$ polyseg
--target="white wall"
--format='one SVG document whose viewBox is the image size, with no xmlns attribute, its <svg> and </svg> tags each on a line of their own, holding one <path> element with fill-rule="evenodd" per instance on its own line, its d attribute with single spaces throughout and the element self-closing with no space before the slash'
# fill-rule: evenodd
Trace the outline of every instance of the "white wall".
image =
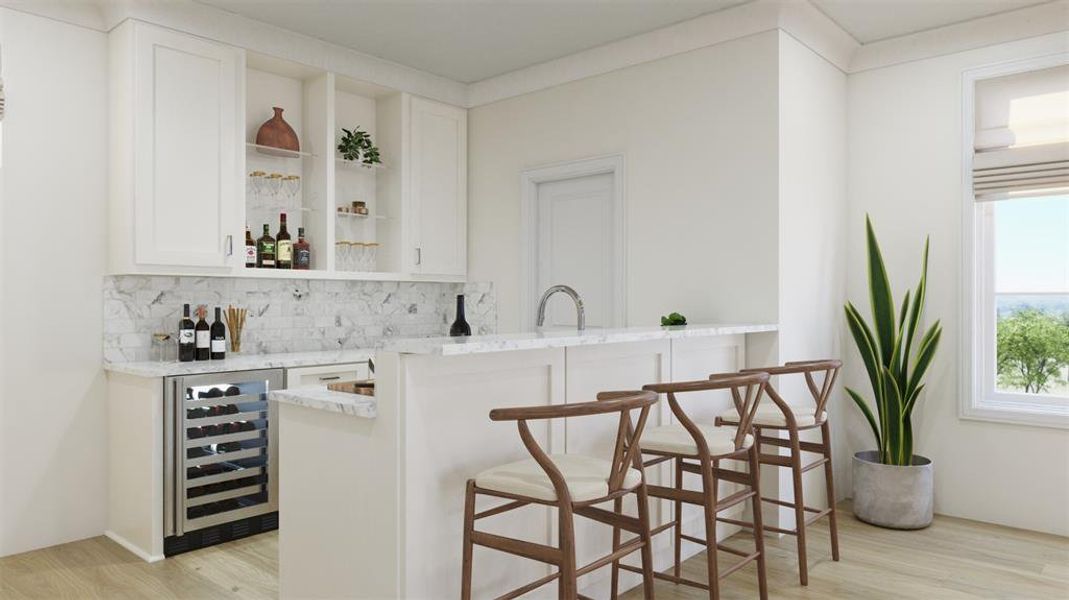
<svg viewBox="0 0 1069 600">
<path fill-rule="evenodd" d="M 779 237 L 778 340 L 780 361 L 842 357 L 842 305 L 845 297 L 846 197 L 846 99 L 847 75 L 789 35 L 781 31 L 779 55 Z M 838 390 L 829 401 L 828 411 L 831 416 L 834 463 L 840 483 L 835 494 L 841 498 L 849 495 L 849 488 L 843 487 L 843 471 L 850 466 L 842 439 L 843 411 L 855 409 L 843 405 Z M 806 506 L 826 506 L 825 479 L 819 470 L 803 477 Z M 786 399 L 810 403 L 811 396 L 801 376 L 780 378 L 778 390 Z M 791 489 L 792 480 L 788 469 L 779 469 L 780 489 Z M 793 527 L 793 513 L 783 508 L 779 517 Z M 817 455 L 805 454 L 804 461 L 814 460 Z"/>
<path fill-rule="evenodd" d="M 943 320 L 943 342 L 929 376 L 929 386 L 914 417 L 917 452 L 935 460 L 936 512 L 1064 535 L 1069 534 L 1069 431 L 963 420 L 957 417 L 959 398 L 958 364 L 966 359 L 959 349 L 960 310 L 967 298 L 959 287 L 961 251 L 962 156 L 961 75 L 964 70 L 995 63 L 1062 52 L 1069 48 L 1069 35 L 1058 34 L 857 73 L 849 77 L 849 204 L 847 268 L 848 293 L 859 307 L 868 307 L 864 260 L 864 215 L 872 215 L 897 298 L 916 283 L 924 239 L 930 233 L 932 240 L 926 321 Z M 853 450 L 870 449 L 874 444 L 858 411 L 846 410 L 851 418 L 849 443 Z M 847 384 L 868 391 L 856 351 L 850 345 L 846 354 L 852 364 Z"/>
<path fill-rule="evenodd" d="M 2 217 L 0 221 L 0 259 L 3 265 L 0 292 L 0 510 L 0 556 L 101 534 L 106 521 L 106 393 L 102 362 L 102 308 L 101 279 L 105 269 L 107 146 L 107 53 L 104 33 L 0 8 L 0 42 L 7 108 L 3 124 Z"/>
<path fill-rule="evenodd" d="M 524 169 L 554 162 L 618 153 L 624 154 L 628 232 L 628 324 L 656 325 L 660 315 L 679 310 L 693 322 L 776 320 L 776 260 L 777 32 L 771 31 L 471 109 L 469 118 L 469 278 L 478 281 L 493 281 L 498 293 L 498 330 L 511 331 L 520 327 L 520 174 Z"/>
</svg>

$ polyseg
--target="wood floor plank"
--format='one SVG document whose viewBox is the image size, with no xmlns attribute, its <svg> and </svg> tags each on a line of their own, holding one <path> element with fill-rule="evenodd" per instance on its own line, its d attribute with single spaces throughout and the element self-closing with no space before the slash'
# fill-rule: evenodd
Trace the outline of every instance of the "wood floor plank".
<svg viewBox="0 0 1069 600">
<path fill-rule="evenodd" d="M 770 596 L 778 600 L 850 599 L 881 600 L 921 599 L 928 600 L 1069 600 L 1069 539 L 1055 536 L 940 516 L 930 528 L 918 531 L 896 531 L 873 527 L 854 519 L 846 503 L 840 509 L 840 542 L 843 561 L 831 562 L 826 519 L 808 528 L 810 585 L 804 588 L 798 585 L 794 537 L 766 538 Z M 129 599 L 206 600 L 220 598 L 250 600 L 277 598 L 278 532 L 272 532 L 147 564 L 107 538 L 98 537 L 0 559 L 0 600 Z M 724 581 L 721 588 L 723 600 L 757 598 L 756 566 L 750 563 Z M 704 591 L 657 580 L 655 591 L 660 600 L 707 599 Z M 684 564 L 685 577 L 706 581 L 704 555 L 697 555 Z M 740 533 L 728 542 L 739 548 L 751 548 L 752 542 L 748 533 Z M 722 570 L 738 558 L 721 552 Z M 629 599 L 642 598 L 640 588 L 622 596 Z"/>
</svg>

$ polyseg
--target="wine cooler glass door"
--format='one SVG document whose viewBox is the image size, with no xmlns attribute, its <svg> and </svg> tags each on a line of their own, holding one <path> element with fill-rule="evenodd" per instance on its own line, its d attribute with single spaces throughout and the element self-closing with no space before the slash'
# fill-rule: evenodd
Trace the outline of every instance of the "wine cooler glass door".
<svg viewBox="0 0 1069 600">
<path fill-rule="evenodd" d="M 180 536 L 188 532 L 277 510 L 277 433 L 274 426 L 274 407 L 267 401 L 267 392 L 283 388 L 282 370 L 251 371 L 169 378 L 165 383 L 165 450 L 165 482 L 165 536 Z"/>
</svg>

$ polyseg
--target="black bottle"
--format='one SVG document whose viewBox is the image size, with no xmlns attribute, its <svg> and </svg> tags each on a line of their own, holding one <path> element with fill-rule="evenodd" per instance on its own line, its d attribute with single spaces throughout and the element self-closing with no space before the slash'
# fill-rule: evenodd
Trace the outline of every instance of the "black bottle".
<svg viewBox="0 0 1069 600">
<path fill-rule="evenodd" d="M 221 318 L 221 307 L 215 307 L 215 319 L 210 328 L 210 358 L 213 360 L 220 360 L 225 359 L 226 349 L 226 330 Z"/>
<path fill-rule="evenodd" d="M 204 317 L 205 309 L 201 308 L 198 311 L 198 320 L 195 327 L 196 357 L 196 361 L 206 360 L 210 360 L 210 338 L 211 340 L 210 328 Z"/>
<path fill-rule="evenodd" d="M 449 336 L 471 336 L 471 328 L 465 319 L 464 294 L 456 296 L 457 305 L 456 312 L 456 318 L 450 328 Z"/>
<path fill-rule="evenodd" d="M 179 349 L 178 352 L 179 360 L 183 362 L 189 362 L 195 360 L 195 337 L 194 324 L 190 317 L 190 304 L 183 304 L 183 317 L 180 322 L 179 328 L 178 345 Z"/>
</svg>

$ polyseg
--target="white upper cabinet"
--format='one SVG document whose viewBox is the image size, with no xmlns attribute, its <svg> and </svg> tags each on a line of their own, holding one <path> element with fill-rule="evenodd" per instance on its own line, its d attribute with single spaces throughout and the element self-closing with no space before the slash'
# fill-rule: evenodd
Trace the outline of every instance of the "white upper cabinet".
<svg viewBox="0 0 1069 600">
<path fill-rule="evenodd" d="M 206 268 L 230 268 L 235 253 L 236 220 L 243 185 L 239 170 L 243 149 L 240 127 L 243 51 L 180 33 L 129 21 L 112 33 L 113 121 L 113 176 L 114 224 L 129 227 L 113 239 L 113 269 L 138 271 L 155 266 Z"/>
<path fill-rule="evenodd" d="M 408 175 L 412 211 L 409 222 L 415 247 L 411 267 L 414 272 L 429 275 L 465 275 L 467 260 L 467 117 L 466 110 L 421 98 L 412 97 L 410 109 L 410 169 Z"/>
</svg>

